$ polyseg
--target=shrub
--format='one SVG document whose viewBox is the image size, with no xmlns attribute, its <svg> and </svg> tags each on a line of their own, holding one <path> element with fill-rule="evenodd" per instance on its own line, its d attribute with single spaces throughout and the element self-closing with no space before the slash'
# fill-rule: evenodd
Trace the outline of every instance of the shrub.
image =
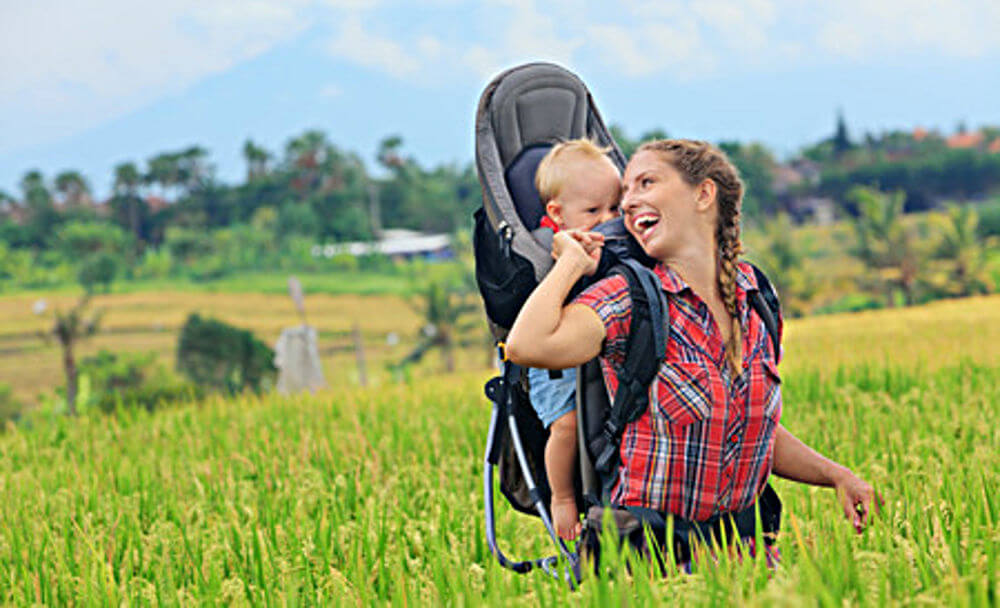
<svg viewBox="0 0 1000 608">
<path fill-rule="evenodd" d="M 247 389 L 258 393 L 273 385 L 276 370 L 273 363 L 274 354 L 272 350 L 249 331 L 235 327 L 214 319 L 202 319 L 198 314 L 192 314 L 188 318 L 180 334 L 177 358 L 177 369 L 197 384 L 211 389 L 234 393 Z"/>
<path fill-rule="evenodd" d="M 985 239 L 988 237 L 1000 237 L 1000 197 L 988 203 L 981 206 L 977 209 L 978 215 L 978 220 L 977 233 L 980 239 Z"/>
<path fill-rule="evenodd" d="M 12 390 L 9 384 L 0 382 L 0 423 L 10 420 L 16 420 L 20 417 L 23 405 L 13 398 Z"/>
<path fill-rule="evenodd" d="M 88 255 L 81 261 L 77 275 L 78 282 L 89 292 L 93 291 L 96 286 L 101 285 L 106 293 L 110 290 L 110 285 L 115 279 L 119 271 L 119 263 L 116 257 L 107 252 L 102 251 Z"/>
<path fill-rule="evenodd" d="M 80 366 L 81 374 L 86 374 L 90 380 L 90 404 L 105 412 L 111 412 L 121 407 L 141 407 L 150 412 L 165 403 L 190 401 L 200 398 L 204 392 L 200 387 L 171 376 L 161 365 L 155 365 L 155 353 L 113 353 L 103 349 L 95 355 L 82 359 Z"/>
</svg>

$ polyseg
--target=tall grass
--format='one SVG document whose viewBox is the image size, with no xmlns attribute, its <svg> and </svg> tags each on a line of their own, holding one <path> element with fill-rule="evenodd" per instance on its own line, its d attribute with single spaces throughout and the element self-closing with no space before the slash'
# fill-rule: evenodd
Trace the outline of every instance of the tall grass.
<svg viewBox="0 0 1000 608">
<path fill-rule="evenodd" d="M 482 530 L 480 467 L 488 410 L 481 392 L 482 374 L 430 378 L 377 391 L 341 390 L 318 396 L 223 399 L 157 413 L 123 412 L 113 417 L 37 420 L 31 428 L 11 427 L 0 441 L 0 601 L 19 604 L 167 604 L 209 601 L 241 604 L 428 605 L 453 604 L 596 605 L 685 601 L 697 604 L 746 604 L 943 603 L 988 605 L 1000 602 L 1000 414 L 1000 366 L 961 361 L 932 371 L 876 363 L 801 370 L 784 378 L 785 425 L 808 442 L 868 477 L 887 500 L 883 512 L 863 535 L 854 535 L 831 491 L 776 481 L 785 506 L 781 542 L 784 563 L 773 573 L 750 559 L 700 563 L 694 575 L 656 578 L 640 565 L 629 575 L 612 556 L 608 575 L 587 580 L 578 594 L 537 572 L 522 577 L 499 568 L 487 551 Z M 551 553 L 538 522 L 501 506 L 497 532 L 505 549 L 518 557 Z"/>
</svg>

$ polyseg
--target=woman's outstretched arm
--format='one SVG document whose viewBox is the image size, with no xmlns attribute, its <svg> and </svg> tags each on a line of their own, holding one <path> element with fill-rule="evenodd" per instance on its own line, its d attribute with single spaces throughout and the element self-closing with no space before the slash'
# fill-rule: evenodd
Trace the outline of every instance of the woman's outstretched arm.
<svg viewBox="0 0 1000 608">
<path fill-rule="evenodd" d="M 553 255 L 557 258 L 556 263 L 545 278 L 526 301 L 512 327 L 506 342 L 507 357 L 517 364 L 550 369 L 563 369 L 582 364 L 598 355 L 605 336 L 605 327 L 595 311 L 583 305 L 562 306 L 571 289 L 581 277 L 594 272 L 601 249 L 601 235 L 567 231 L 556 234 L 553 244 Z"/>
<path fill-rule="evenodd" d="M 849 469 L 823 456 L 808 446 L 779 424 L 776 433 L 773 460 L 773 472 L 783 478 L 813 485 L 831 487 L 836 489 L 846 516 L 860 532 L 868 522 L 873 502 L 877 499 L 876 494 L 870 485 L 858 477 Z M 877 501 L 874 508 L 878 509 Z"/>
</svg>

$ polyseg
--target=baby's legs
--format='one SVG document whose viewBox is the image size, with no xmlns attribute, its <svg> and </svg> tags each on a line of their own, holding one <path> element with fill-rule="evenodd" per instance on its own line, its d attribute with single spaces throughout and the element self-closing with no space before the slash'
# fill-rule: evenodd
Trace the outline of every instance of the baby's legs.
<svg viewBox="0 0 1000 608">
<path fill-rule="evenodd" d="M 573 478 L 577 454 L 577 422 L 576 411 L 572 410 L 559 418 L 550 426 L 550 434 L 545 450 L 545 459 L 549 482 L 552 492 L 552 507 L 553 519 L 558 535 L 568 541 L 577 537 L 581 530 L 575 496 Z"/>
</svg>

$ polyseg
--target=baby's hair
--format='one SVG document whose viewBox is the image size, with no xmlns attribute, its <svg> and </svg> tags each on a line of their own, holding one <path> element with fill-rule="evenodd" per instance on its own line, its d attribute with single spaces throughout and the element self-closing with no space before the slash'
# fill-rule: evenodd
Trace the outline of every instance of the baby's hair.
<svg viewBox="0 0 1000 608">
<path fill-rule="evenodd" d="M 561 142 L 553 146 L 540 162 L 535 175 L 535 184 L 543 205 L 557 197 L 569 177 L 568 173 L 565 169 L 567 160 L 571 158 L 580 158 L 594 160 L 605 158 L 611 148 L 607 146 L 601 146 L 593 140 L 586 138 L 580 138 Z"/>
</svg>

